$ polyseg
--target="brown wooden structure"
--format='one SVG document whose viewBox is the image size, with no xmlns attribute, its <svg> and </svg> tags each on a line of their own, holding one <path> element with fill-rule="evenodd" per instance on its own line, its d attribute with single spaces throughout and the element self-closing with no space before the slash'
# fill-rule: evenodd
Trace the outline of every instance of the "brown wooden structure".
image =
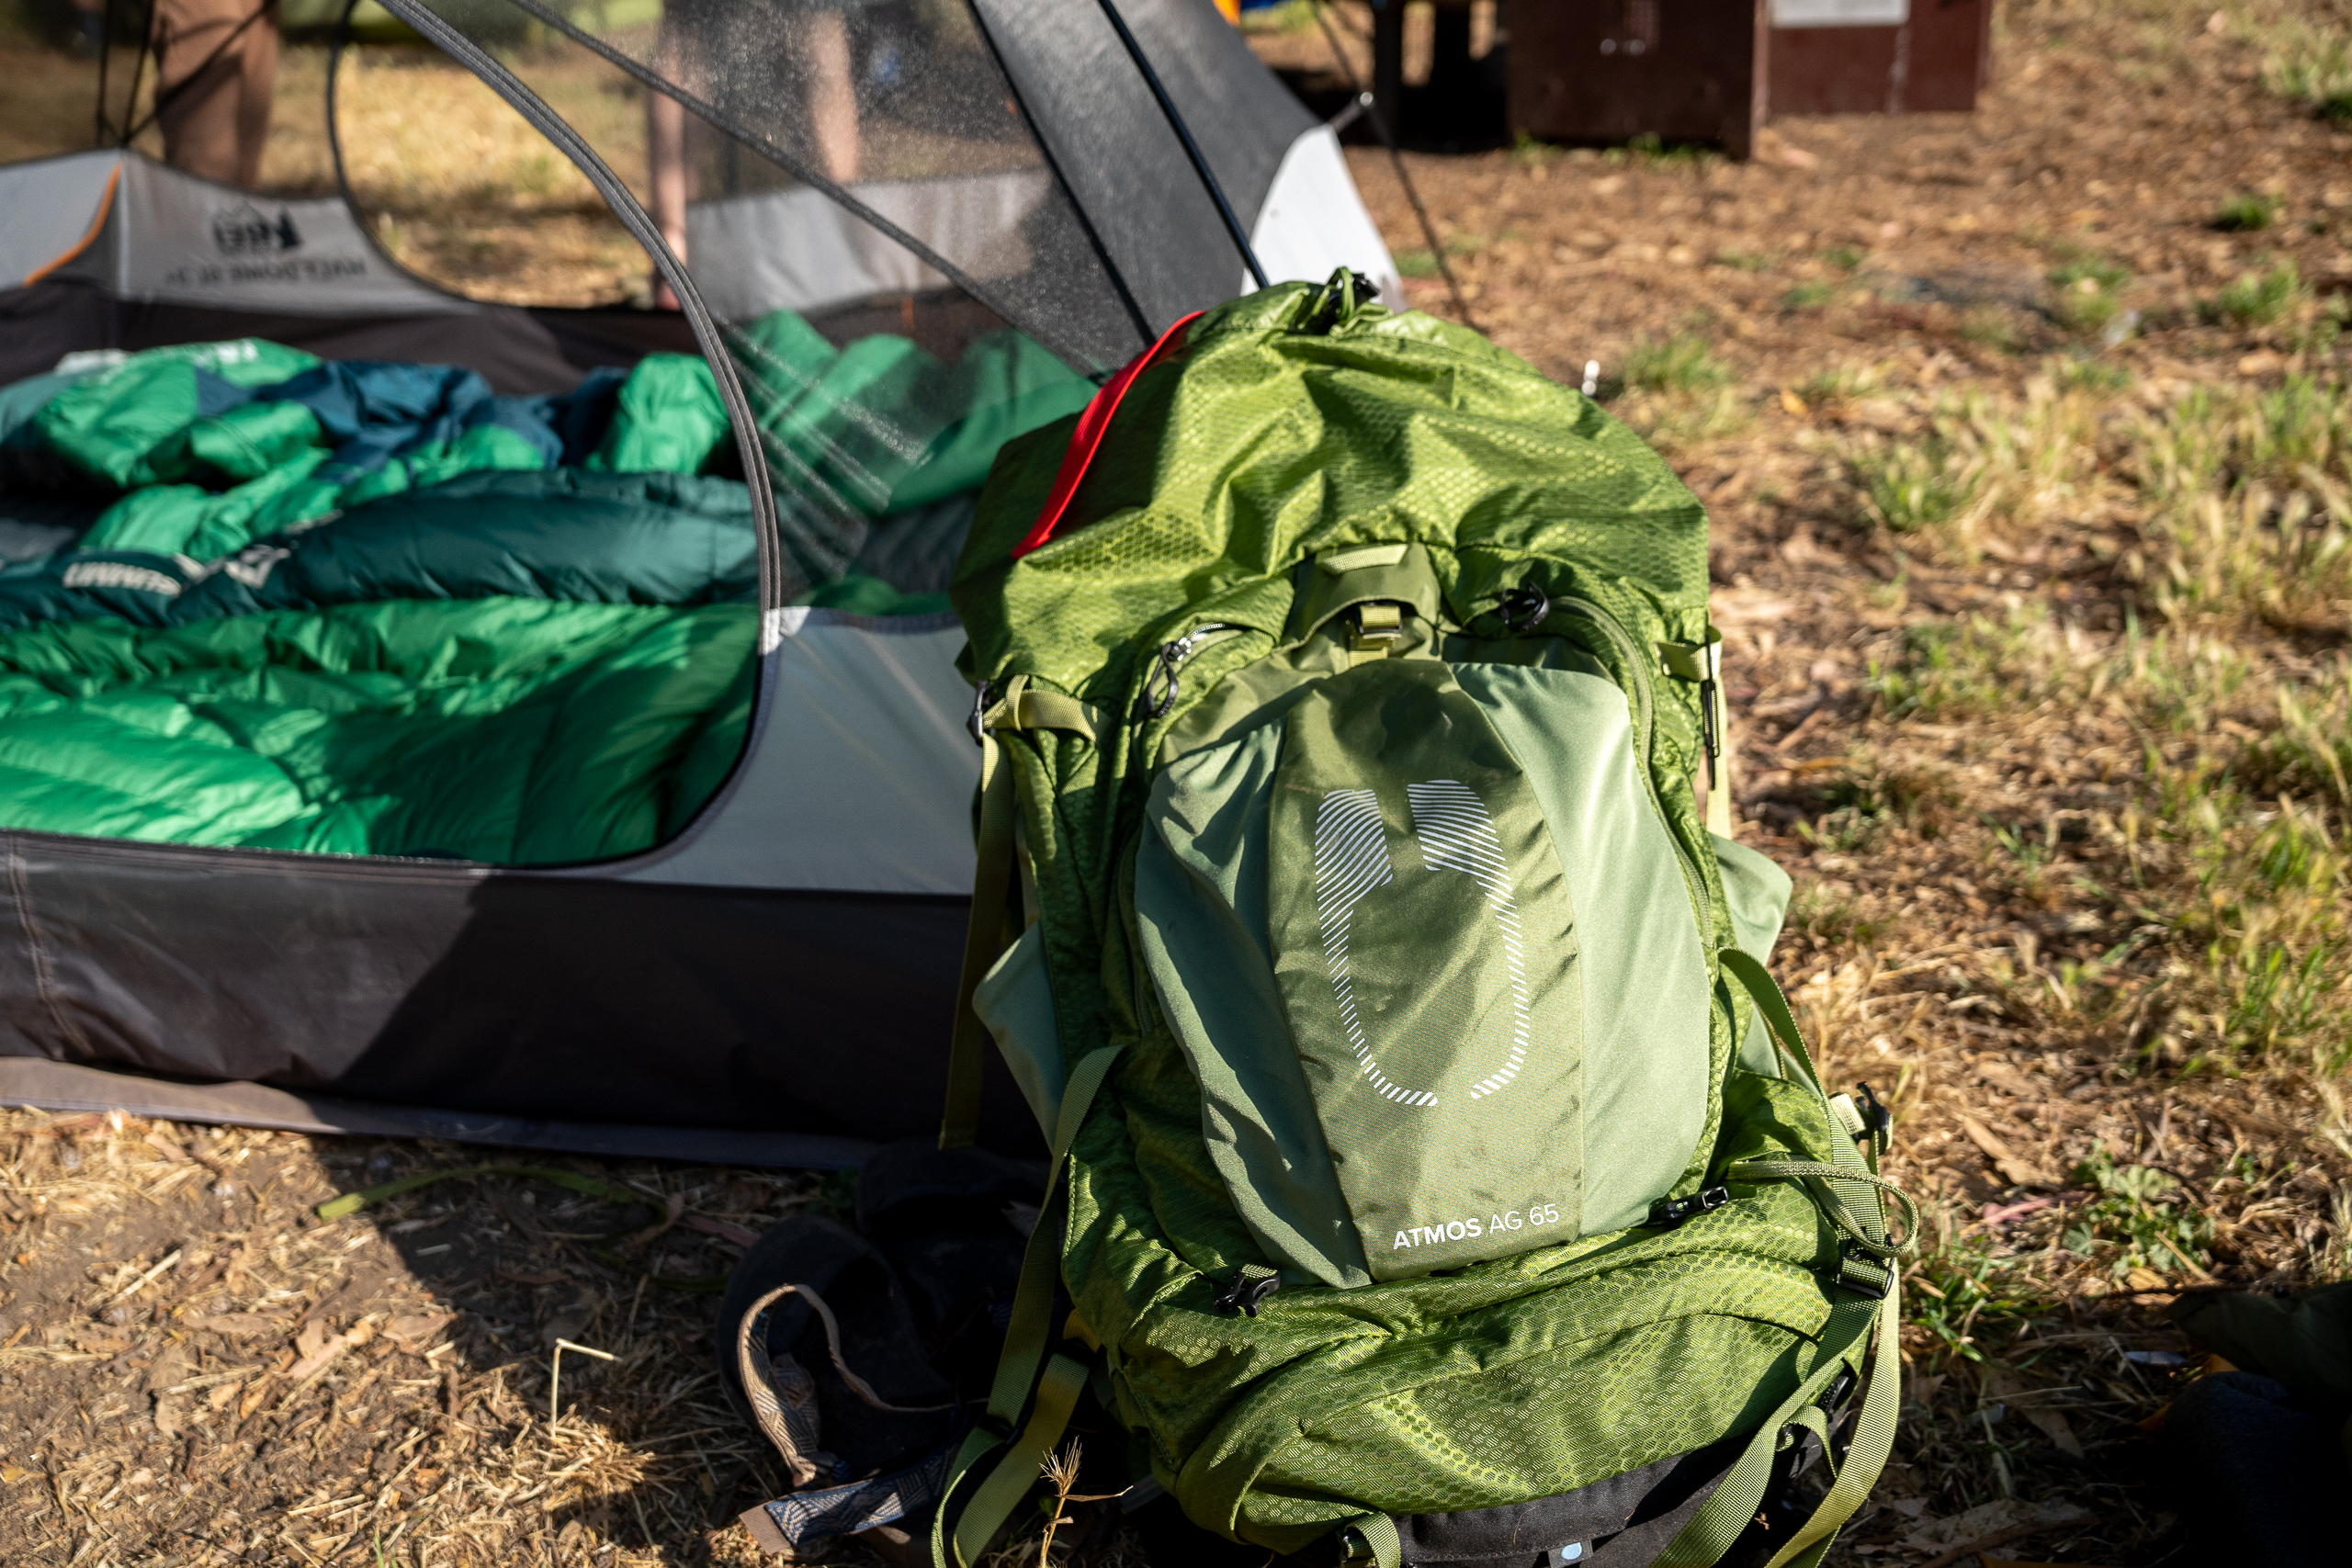
<svg viewBox="0 0 2352 1568">
<path fill-rule="evenodd" d="M 1668 141 L 1701 141 L 1721 145 L 1736 158 L 1749 155 L 1768 103 L 1766 0 L 1517 0 L 1507 9 L 1509 117 L 1511 129 L 1551 140 L 1571 141 L 1623 141 L 1647 133 Z"/>
<path fill-rule="evenodd" d="M 1711 143 L 1744 159 L 1768 117 L 1796 114 L 1969 111 L 1989 77 L 1991 0 L 1503 0 L 1508 123 L 1511 130 L 1566 142 L 1615 142 L 1640 137 Z M 1386 0 L 1374 6 L 1374 92 L 1388 125 L 1401 124 L 1406 0 Z M 1436 0 L 1430 86 L 1435 97 L 1455 96 L 1469 64 L 1470 0 Z"/>
<path fill-rule="evenodd" d="M 1783 0 L 1770 32 L 1768 114 L 1905 113 L 1972 110 L 1989 76 L 1992 0 L 1910 0 L 1887 6 L 1882 16 L 1867 21 L 1788 26 L 1793 7 Z"/>
</svg>

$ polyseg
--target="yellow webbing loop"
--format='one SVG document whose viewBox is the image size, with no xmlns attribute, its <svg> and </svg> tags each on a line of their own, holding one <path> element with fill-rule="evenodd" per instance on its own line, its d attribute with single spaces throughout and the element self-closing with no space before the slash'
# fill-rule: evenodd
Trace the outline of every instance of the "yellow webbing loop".
<svg viewBox="0 0 2352 1568">
<path fill-rule="evenodd" d="M 1074 731 L 1092 739 L 1098 738 L 1106 717 L 1098 708 L 1069 696 L 1027 685 L 1024 678 L 1017 678 L 1021 685 L 984 718 L 984 728 L 1021 729 L 1047 728 Z"/>
<path fill-rule="evenodd" d="M 1039 1372 L 1049 1348 L 1051 1306 L 1060 1277 L 1060 1257 L 1068 1214 L 1067 1159 L 1070 1146 L 1122 1047 L 1098 1048 L 1079 1062 L 1066 1087 L 1057 1127 L 1048 1189 L 1025 1251 L 1004 1343 L 984 1418 L 969 1431 L 952 1463 L 933 1528 L 933 1558 L 939 1568 L 973 1562 L 1039 1473 L 1034 1459 L 1023 1469 L 1015 1454 L 999 1459 L 980 1489 L 993 1498 L 1001 1489 L 1012 1489 L 1012 1500 L 971 1551 L 966 1550 L 967 1524 L 960 1521 L 951 1536 L 945 1528 L 947 1509 L 966 1474 L 1005 1439 L 1035 1389 L 1042 1411 L 1047 1397 Z M 1015 1449 L 1045 1430 L 1035 1413 L 1014 1442 Z M 1067 1409 L 1049 1423 L 1053 1443 L 1069 1418 Z M 1076 1382 L 1083 1387 L 1085 1368 L 1080 1362 Z M 1057 1354 L 1055 1362 L 1072 1359 Z"/>
<path fill-rule="evenodd" d="M 1086 1362 L 1060 1354 L 1052 1355 L 1038 1385 L 1030 1420 L 970 1499 L 957 1521 L 953 1540 L 957 1562 L 976 1563 L 1040 1477 L 1042 1461 L 1057 1445 L 1085 1386 L 1089 1370 Z"/>
</svg>

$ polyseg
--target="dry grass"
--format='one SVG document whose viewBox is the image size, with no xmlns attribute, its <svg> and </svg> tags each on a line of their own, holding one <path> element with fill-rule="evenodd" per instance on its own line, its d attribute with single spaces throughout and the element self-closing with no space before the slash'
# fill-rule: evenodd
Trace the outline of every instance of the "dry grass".
<svg viewBox="0 0 2352 1568">
<path fill-rule="evenodd" d="M 786 1486 L 718 1391 L 707 1342 L 710 1301 L 594 1261 L 586 1239 L 637 1225 L 626 1258 L 664 1278 L 722 1275 L 739 1237 L 837 1189 L 814 1177 L 648 1167 L 580 1167 L 645 1192 L 642 1207 L 603 1204 L 546 1184 L 502 1178 L 430 1187 L 335 1223 L 320 1223 L 312 1206 L 342 1190 L 469 1162 L 464 1151 L 152 1123 L 124 1117 L 0 1115 L 0 1201 L 7 1225 L 0 1356 L 0 1560 L 23 1564 L 400 1563 L 404 1565 L 747 1563 L 760 1559 L 731 1517 Z M 560 1337 L 613 1353 L 612 1363 L 568 1354 L 554 1416 L 548 1406 L 552 1346 Z"/>
<path fill-rule="evenodd" d="M 459 293 L 512 303 L 586 306 L 640 299 L 648 293 L 649 262 L 578 169 L 484 84 L 438 55 L 398 48 L 352 51 L 338 86 L 343 152 L 355 194 L 379 243 L 405 266 Z M 571 49 L 517 62 L 531 85 L 583 133 L 621 176 L 637 186 L 645 176 L 643 91 L 618 71 Z M 334 176 L 324 126 L 325 51 L 307 48 L 287 53 L 264 176 L 274 188 L 331 191 Z"/>
</svg>

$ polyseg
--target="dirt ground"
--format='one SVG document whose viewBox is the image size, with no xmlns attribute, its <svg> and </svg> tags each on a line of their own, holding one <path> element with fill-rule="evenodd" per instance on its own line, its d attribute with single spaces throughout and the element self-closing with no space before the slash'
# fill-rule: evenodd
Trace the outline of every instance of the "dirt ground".
<svg viewBox="0 0 2352 1568">
<path fill-rule="evenodd" d="M 2352 276 L 2352 133 L 2312 111 L 2304 65 L 2346 27 L 2332 11 L 2012 0 L 1998 16 L 1994 86 L 1976 115 L 1780 121 L 1758 161 L 1530 147 L 1408 157 L 1479 326 L 1555 377 L 1595 387 L 1666 452 L 1713 512 L 1717 619 L 1728 639 L 1740 834 L 1792 871 L 1800 892 L 1774 962 L 1834 1079 L 1871 1078 L 1899 1115 L 1892 1174 L 1928 1212 L 1906 1285 L 1905 1430 L 1890 1472 L 1832 1561 L 1921 1568 L 1988 1549 L 2086 1565 L 2162 1562 L 2178 1540 L 2145 1430 L 2197 1359 L 2161 1309 L 2190 1286 L 2283 1290 L 2344 1276 L 2352 1194 L 2343 1074 L 2352 1059 L 2352 889 L 2344 853 L 2352 768 L 2352 420 L 2338 333 Z M 799 1206 L 840 1202 L 839 1178 L 549 1161 L 642 1192 L 634 1209 L 515 1175 L 447 1182 L 328 1223 L 311 1206 L 342 1191 L 480 1160 L 479 1152 L 6 1112 L 0 1133 L 0 1561 L 38 1564 L 751 1562 L 757 1555 L 730 1517 L 782 1483 L 716 1391 L 705 1340 L 710 1298 L 645 1279 L 716 1276 L 747 1235 Z M 1451 309 L 1385 156 L 1351 147 L 1354 173 L 1426 308 Z M 1100 1506 L 1056 1547 L 1056 1561 L 1127 1564 L 1171 1559 Z M 1267 57 L 1313 73 L 1321 35 L 1277 25 Z M 627 260 L 586 254 L 582 290 L 619 288 Z M 616 1357 L 565 1353 L 557 1419 L 548 1386 L 558 1338 Z"/>
</svg>

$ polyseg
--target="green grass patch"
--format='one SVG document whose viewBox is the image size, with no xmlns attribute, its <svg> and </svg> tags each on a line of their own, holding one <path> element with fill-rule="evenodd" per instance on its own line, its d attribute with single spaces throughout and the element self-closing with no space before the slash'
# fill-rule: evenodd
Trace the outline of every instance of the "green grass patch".
<svg viewBox="0 0 2352 1568">
<path fill-rule="evenodd" d="M 1782 294 L 1779 302 L 1781 309 L 1791 311 L 1809 310 L 1824 308 L 1831 302 L 1836 292 L 1828 283 L 1815 280 L 1798 284 Z"/>
<path fill-rule="evenodd" d="M 1682 333 L 1662 340 L 1645 340 L 1629 349 L 1621 370 L 1625 385 L 1632 389 L 1658 392 L 1696 392 L 1725 386 L 1732 379 L 1730 371 L 1715 356 L 1705 340 L 1693 334 Z"/>
<path fill-rule="evenodd" d="M 1658 170 L 1693 170 L 1718 155 L 1697 143 L 1685 141 L 1667 142 L 1655 133 L 1645 132 L 1634 137 L 1622 147 L 1607 149 L 1601 155 L 1605 162 L 1621 164 L 1630 162 Z"/>
<path fill-rule="evenodd" d="M 1879 365 L 1842 366 L 1813 375 L 1801 382 L 1796 389 L 1800 397 L 1811 404 L 1849 402 L 1880 391 L 1886 384 L 1885 370 Z"/>
<path fill-rule="evenodd" d="M 1563 149 L 1535 137 L 1523 130 L 1515 134 L 1510 152 L 1511 162 L 1521 169 L 1536 170 L 1547 168 L 1563 155 Z"/>
<path fill-rule="evenodd" d="M 2079 1258 L 2100 1259 L 2119 1280 L 2142 1268 L 2171 1275 L 2199 1273 L 2210 1266 L 2215 1223 L 2171 1173 L 2151 1166 L 2119 1165 L 2103 1144 L 2075 1172 L 2075 1179 L 2094 1189 L 2097 1194 L 2077 1214 L 2064 1234 L 2064 1245 Z"/>
<path fill-rule="evenodd" d="M 2241 232 L 2257 231 L 2269 227 L 2278 217 L 2279 204 L 2276 197 L 2256 193 L 2238 193 L 2225 200 L 2209 221 L 2209 226 L 2222 232 Z"/>
<path fill-rule="evenodd" d="M 2253 39 L 2266 49 L 2260 77 L 2268 92 L 2319 117 L 2338 123 L 2352 121 L 2352 38 L 2338 28 L 2295 17 L 2278 18 Z"/>
<path fill-rule="evenodd" d="M 2025 606 L 2004 616 L 1978 615 L 1954 622 L 1923 622 L 1905 628 L 1897 656 L 1888 664 L 1871 663 L 1865 681 L 1891 717 L 1916 717 L 1932 722 L 1976 719 L 2022 712 L 2063 694 L 2082 692 L 2091 684 L 2090 660 L 2079 654 L 2044 611 Z"/>
<path fill-rule="evenodd" d="M 1928 1331 L 1942 1357 L 1982 1364 L 1986 1360 L 1979 1337 L 1997 1326 L 2014 1329 L 2019 1322 L 2050 1309 L 2047 1294 L 2011 1259 L 1997 1255 L 1981 1237 L 1950 1237 L 1924 1253 L 1909 1270 L 1904 1300 L 1910 1323 Z"/>
<path fill-rule="evenodd" d="M 1962 340 L 2001 353 L 2012 355 L 2022 354 L 2030 345 L 2027 335 L 2011 311 L 1996 304 L 1970 307 L 1962 319 L 1958 332 Z"/>
<path fill-rule="evenodd" d="M 2130 270 L 2112 259 L 2096 252 L 2069 247 L 2071 253 L 2046 275 L 2052 291 L 2052 316 L 2062 325 L 2079 333 L 2103 332 L 2120 313 L 2120 289 L 2130 280 Z"/>
<path fill-rule="evenodd" d="M 2133 378 L 2129 367 L 2086 357 L 2068 357 L 2052 362 L 2050 372 L 2053 387 L 2064 392 L 2080 392 L 2101 397 L 2117 396 L 2131 389 Z"/>
<path fill-rule="evenodd" d="M 2303 280 L 2291 258 L 2282 258 L 2265 271 L 2242 276 L 2200 306 L 2200 312 L 2210 321 L 2241 327 L 2267 326 L 2280 321 L 2310 298 L 2312 291 Z"/>
<path fill-rule="evenodd" d="M 1982 479 L 1980 472 L 1945 443 L 1932 438 L 1924 442 L 1887 441 L 1860 446 L 1847 457 L 1869 519 L 1896 533 L 1912 533 L 1958 522 L 1974 501 Z"/>
</svg>

